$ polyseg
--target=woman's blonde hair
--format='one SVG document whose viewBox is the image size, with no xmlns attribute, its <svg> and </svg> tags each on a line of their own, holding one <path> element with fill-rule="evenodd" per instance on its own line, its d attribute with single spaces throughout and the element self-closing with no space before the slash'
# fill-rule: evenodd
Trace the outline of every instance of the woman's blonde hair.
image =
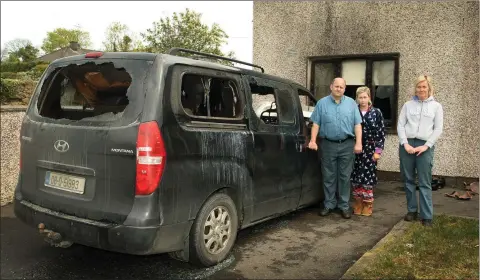
<svg viewBox="0 0 480 280">
<path fill-rule="evenodd" d="M 371 99 L 371 95 L 369 87 L 365 86 L 364 86 L 357 88 L 356 93 L 356 100 L 358 104 L 358 96 L 362 93 L 367 93 L 367 95 L 368 95 L 370 99 L 368 103 L 370 105 L 372 105 Z"/>
<path fill-rule="evenodd" d="M 416 86 L 421 82 L 426 81 L 428 86 L 428 97 L 430 97 L 434 95 L 434 89 L 431 76 L 426 75 L 422 75 L 418 77 L 417 78 L 414 87 L 415 90 L 414 93 L 416 96 Z"/>
</svg>

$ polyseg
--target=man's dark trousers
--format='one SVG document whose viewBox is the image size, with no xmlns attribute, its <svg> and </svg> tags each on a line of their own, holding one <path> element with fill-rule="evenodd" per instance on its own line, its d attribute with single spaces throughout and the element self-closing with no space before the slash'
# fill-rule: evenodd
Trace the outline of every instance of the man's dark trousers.
<svg viewBox="0 0 480 280">
<path fill-rule="evenodd" d="M 351 137 L 340 143 L 323 139 L 321 140 L 321 151 L 322 155 L 321 159 L 322 167 L 323 186 L 325 198 L 324 203 L 324 207 L 332 210 L 337 207 L 341 210 L 346 211 L 350 209 L 349 200 L 350 200 L 351 186 L 350 179 L 353 168 L 355 156 L 354 151 L 355 140 Z M 338 187 L 338 204 L 337 202 L 336 195 L 337 185 Z"/>
</svg>

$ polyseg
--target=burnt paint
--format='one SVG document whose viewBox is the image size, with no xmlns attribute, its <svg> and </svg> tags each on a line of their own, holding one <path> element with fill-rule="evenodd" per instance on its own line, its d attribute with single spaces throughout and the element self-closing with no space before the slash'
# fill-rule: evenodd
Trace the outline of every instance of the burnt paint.
<svg viewBox="0 0 480 280">
<path fill-rule="evenodd" d="M 169 68 L 164 70 L 166 77 L 162 110 L 157 118 L 162 120 L 162 134 L 165 142 L 167 153 L 166 167 L 159 190 L 162 224 L 172 224 L 196 218 L 200 208 L 211 194 L 220 190 L 228 188 L 240 214 L 243 204 L 252 205 L 251 162 L 247 159 L 247 152 L 253 149 L 253 139 L 245 124 L 241 125 L 242 120 L 236 122 L 237 126 L 231 126 L 226 129 L 214 125 L 201 127 L 193 125 L 180 104 L 181 72 L 177 69 L 188 70 L 181 67 L 175 69 Z M 240 84 L 239 75 L 213 71 L 211 74 L 234 79 Z"/>
<path fill-rule="evenodd" d="M 254 136 L 254 149 L 250 154 L 255 164 L 253 173 L 254 189 L 254 207 L 252 211 L 252 223 L 260 220 L 296 209 L 300 197 L 301 189 L 301 171 L 299 168 L 299 158 L 301 151 L 297 148 L 299 144 L 299 140 L 298 136 L 300 123 L 297 114 L 294 123 L 285 123 L 282 119 L 282 114 L 280 113 L 279 125 L 274 126 L 265 124 L 255 115 L 252 106 L 251 93 L 249 84 L 255 84 L 261 86 L 269 86 L 278 89 L 276 93 L 278 100 L 280 94 L 293 96 L 293 89 L 287 84 L 258 77 L 245 75 L 244 80 L 247 91 L 248 106 L 250 110 L 248 122 Z M 291 103 L 289 109 L 293 111 L 297 111 L 298 107 L 296 103 Z M 281 110 L 279 106 L 276 107 Z"/>
<path fill-rule="evenodd" d="M 304 123 L 298 101 L 291 103 L 298 115 L 294 125 L 281 127 L 275 131 L 262 131 L 252 111 L 247 75 L 262 77 L 267 82 L 286 82 L 281 79 L 252 71 L 245 71 L 210 63 L 163 55 L 147 57 L 154 61 L 144 80 L 144 90 L 136 93 L 146 97 L 139 105 L 143 110 L 136 120 L 127 125 L 115 124 L 103 127 L 60 124 L 46 122 L 36 114 L 27 114 L 22 127 L 22 136 L 30 137 L 32 141 L 22 141 L 22 179 L 16 195 L 37 205 L 80 218 L 119 224 L 124 223 L 136 226 L 166 225 L 179 233 L 168 241 L 180 245 L 190 230 L 191 221 L 196 218 L 201 207 L 213 193 L 227 189 L 237 207 L 242 228 L 297 208 L 301 205 L 318 201 L 314 185 L 318 181 L 306 179 L 305 176 L 321 176 L 315 170 L 320 166 L 315 155 L 298 149 L 305 142 Z M 193 125 L 180 106 L 179 89 L 181 82 L 173 73 L 173 65 L 186 62 L 199 66 L 209 68 L 220 76 L 234 79 L 237 83 L 245 101 L 244 118 L 228 124 L 223 128 L 213 127 L 200 127 Z M 112 153 L 112 148 L 134 150 L 139 123 L 153 120 L 159 124 L 167 152 L 166 166 L 158 190 L 151 196 L 135 197 L 135 155 Z M 44 167 L 64 169 L 68 165 L 72 172 L 82 173 L 93 168 L 95 175 L 87 178 L 86 197 L 59 191 L 45 191 L 43 185 Z M 53 149 L 53 142 L 58 139 L 67 140 L 73 148 L 68 155 L 59 155 Z M 157 240 L 155 244 L 165 252 L 165 248 L 179 249 L 178 245 L 169 246 Z M 67 58 L 57 63 L 70 63 Z M 31 105 L 29 111 L 35 111 L 35 105 Z M 119 55 L 109 54 L 105 59 Z M 161 230 L 155 235 L 162 236 Z M 312 168 L 308 173 L 307 166 Z"/>
<path fill-rule="evenodd" d="M 119 224 L 125 221 L 134 206 L 135 194 L 136 159 L 134 154 L 116 153 L 114 149 L 122 149 L 135 151 L 137 134 L 139 123 L 139 118 L 143 105 L 145 90 L 143 84 L 149 69 L 144 67 L 138 72 L 139 65 L 149 64 L 149 61 L 137 61 L 116 59 L 113 64 L 117 67 L 126 69 L 132 77 L 133 82 L 128 90 L 127 95 L 131 101 L 135 101 L 128 105 L 121 118 L 109 121 L 103 120 L 103 115 L 87 120 L 76 121 L 64 119 L 55 120 L 39 115 L 37 103 L 40 95 L 40 89 L 48 87 L 48 73 L 54 73 L 55 69 L 67 66 L 61 63 L 53 63 L 46 72 L 45 77 L 39 84 L 30 104 L 29 109 L 22 124 L 21 133 L 21 139 L 31 139 L 30 141 L 22 140 L 21 146 L 22 152 L 22 179 L 19 189 L 24 199 L 34 204 L 56 211 L 82 218 Z M 46 171 L 58 172 L 86 178 L 84 194 L 77 194 L 44 186 Z M 63 154 L 53 149 L 56 140 L 63 140 L 69 143 L 69 150 Z M 94 62 L 87 60 L 75 61 L 78 65 L 89 64 L 107 65 L 112 62 L 100 59 Z M 158 223 L 158 215 L 154 220 Z"/>
</svg>

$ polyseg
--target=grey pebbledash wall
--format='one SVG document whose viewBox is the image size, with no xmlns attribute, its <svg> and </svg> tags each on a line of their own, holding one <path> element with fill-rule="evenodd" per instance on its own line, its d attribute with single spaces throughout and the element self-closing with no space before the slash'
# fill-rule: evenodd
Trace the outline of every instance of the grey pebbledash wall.
<svg viewBox="0 0 480 280">
<path fill-rule="evenodd" d="M 435 149 L 434 174 L 438 175 L 458 177 L 479 177 L 480 152 L 479 137 L 480 97 L 479 74 L 479 1 L 451 1 L 447 2 L 427 1 L 416 2 L 332 1 L 255 1 L 253 11 L 253 63 L 263 66 L 266 72 L 296 81 L 308 87 L 309 71 L 308 56 L 318 56 L 399 52 L 400 58 L 398 112 L 404 103 L 413 96 L 413 81 L 420 74 L 427 73 L 433 76 L 436 91 L 435 98 L 443 105 L 445 117 L 444 132 Z M 385 153 L 379 164 L 379 170 L 399 172 L 398 148 L 398 138 L 395 134 L 387 135 Z"/>
<path fill-rule="evenodd" d="M 1 130 L 1 172 L 0 176 L 1 196 L 1 206 L 2 206 L 12 201 L 15 187 L 17 182 L 19 167 L 20 140 L 19 142 L 21 123 L 27 107 L 0 106 Z"/>
</svg>

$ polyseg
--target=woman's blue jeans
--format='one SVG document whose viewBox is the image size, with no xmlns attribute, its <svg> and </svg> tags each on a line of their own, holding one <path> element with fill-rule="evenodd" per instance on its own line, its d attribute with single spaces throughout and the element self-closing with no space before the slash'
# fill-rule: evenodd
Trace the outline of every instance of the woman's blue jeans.
<svg viewBox="0 0 480 280">
<path fill-rule="evenodd" d="M 432 189 L 431 185 L 434 150 L 434 146 L 428 149 L 419 156 L 415 154 L 408 154 L 402 144 L 399 148 L 400 166 L 400 170 L 405 187 L 406 196 L 407 202 L 408 212 L 417 212 L 418 210 L 416 191 L 415 175 L 418 175 L 420 211 L 420 217 L 424 220 L 432 220 L 433 215 Z M 415 139 L 408 139 L 408 143 L 414 148 L 424 145 L 426 141 Z"/>
</svg>

